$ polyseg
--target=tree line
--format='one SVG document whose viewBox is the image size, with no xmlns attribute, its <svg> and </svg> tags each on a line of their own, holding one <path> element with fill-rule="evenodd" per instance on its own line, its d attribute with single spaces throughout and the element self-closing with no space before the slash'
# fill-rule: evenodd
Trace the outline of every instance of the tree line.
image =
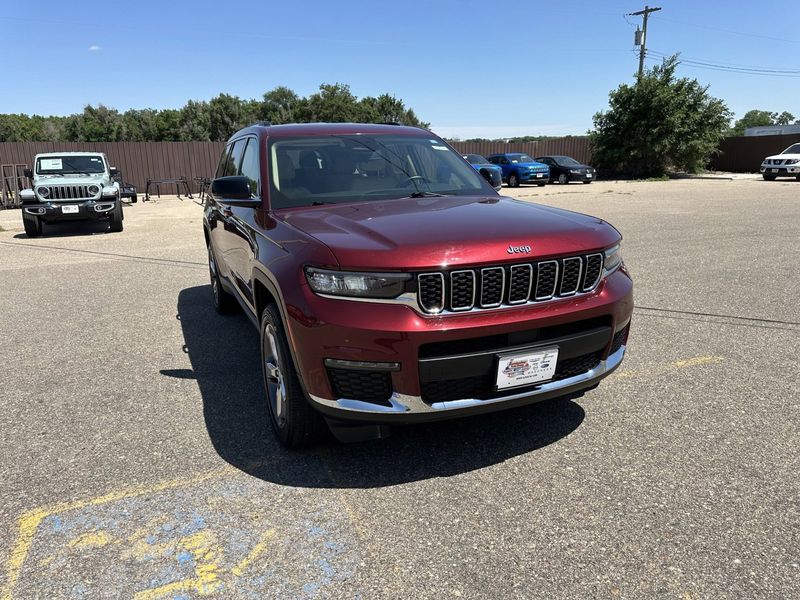
<svg viewBox="0 0 800 600">
<path fill-rule="evenodd" d="M 61 117 L 18 114 L 0 114 L 0 141 L 103 142 L 126 141 L 224 141 L 240 128 L 257 121 L 268 121 L 274 124 L 314 122 L 362 122 L 375 123 L 390 122 L 427 128 L 430 124 L 420 120 L 412 109 L 406 107 L 403 101 L 389 94 L 356 98 L 347 84 L 321 84 L 318 92 L 302 97 L 289 88 L 281 86 L 265 93 L 261 99 L 245 99 L 223 93 L 207 101 L 188 101 L 181 109 L 133 109 L 122 112 L 103 105 L 85 107 L 81 113 Z"/>
</svg>

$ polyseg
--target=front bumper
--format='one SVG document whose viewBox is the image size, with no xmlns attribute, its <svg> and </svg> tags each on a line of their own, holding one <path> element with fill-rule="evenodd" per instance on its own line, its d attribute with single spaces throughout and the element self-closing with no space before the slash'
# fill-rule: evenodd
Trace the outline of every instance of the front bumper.
<svg viewBox="0 0 800 600">
<path fill-rule="evenodd" d="M 520 182 L 525 183 L 547 183 L 549 180 L 549 173 L 545 171 L 541 172 L 520 173 L 519 178 Z"/>
<path fill-rule="evenodd" d="M 117 205 L 114 198 L 106 200 L 102 199 L 95 200 L 25 203 L 22 208 L 24 213 L 36 216 L 48 223 L 60 221 L 81 220 L 95 220 L 107 218 Z M 71 207 L 66 209 L 71 212 L 64 212 L 65 207 Z"/>
<path fill-rule="evenodd" d="M 296 364 L 309 399 L 320 412 L 338 419 L 398 424 L 442 419 L 503 409 L 555 397 L 576 394 L 594 386 L 619 365 L 623 357 L 633 305 L 631 279 L 622 271 L 617 271 L 601 282 L 596 291 L 590 294 L 531 305 L 442 316 L 422 316 L 408 306 L 358 302 L 318 297 L 305 284 L 298 287 L 295 298 L 287 298 L 288 331 Z M 471 393 L 477 388 L 462 385 L 477 374 L 490 377 L 486 360 L 493 360 L 497 353 L 549 346 L 554 344 L 562 348 L 557 370 L 561 370 L 562 360 L 592 358 L 585 367 L 565 371 L 559 378 L 536 385 L 478 394 Z M 387 396 L 373 399 L 335 392 L 334 372 L 330 370 L 331 360 L 386 364 Z M 474 349 L 486 340 L 519 340 L 506 345 Z M 356 377 L 350 389 L 362 391 L 371 385 L 369 380 Z M 538 337 L 538 332 L 558 331 L 558 338 Z M 446 348 L 437 354 L 428 354 L 430 348 Z"/>
<path fill-rule="evenodd" d="M 766 165 L 762 164 L 760 168 L 760 173 L 778 176 L 795 176 L 800 175 L 800 162 L 794 165 L 780 166 Z"/>
<path fill-rule="evenodd" d="M 578 173 L 568 173 L 569 181 L 593 181 L 595 178 L 595 174 L 588 172 L 582 172 Z"/>
</svg>

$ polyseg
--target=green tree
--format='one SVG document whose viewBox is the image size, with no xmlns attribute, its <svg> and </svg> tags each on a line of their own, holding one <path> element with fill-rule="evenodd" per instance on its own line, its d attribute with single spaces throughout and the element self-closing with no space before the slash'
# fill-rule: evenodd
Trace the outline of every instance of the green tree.
<svg viewBox="0 0 800 600">
<path fill-rule="evenodd" d="M 730 130 L 729 135 L 738 136 L 745 135 L 745 129 L 753 127 L 762 127 L 776 125 L 787 125 L 793 122 L 797 122 L 794 115 L 786 111 L 779 113 L 754 109 L 746 112 L 740 119 L 738 119 Z"/>
<path fill-rule="evenodd" d="M 797 123 L 793 114 L 786 111 L 784 111 L 775 117 L 775 125 L 788 125 L 793 122 Z"/>
<path fill-rule="evenodd" d="M 298 119 L 298 114 L 304 110 L 305 99 L 301 99 L 294 91 L 284 86 L 280 86 L 264 94 L 263 99 L 257 109 L 257 120 L 262 121 L 266 121 L 275 124 L 282 124 L 296 122 Z"/>
<path fill-rule="evenodd" d="M 190 100 L 180 111 L 178 139 L 182 141 L 211 141 L 211 123 L 210 108 L 208 102 L 201 102 Z"/>
<path fill-rule="evenodd" d="M 694 79 L 674 77 L 679 57 L 673 56 L 664 60 L 662 64 L 647 70 L 633 85 L 623 84 L 609 94 L 609 109 L 594 116 L 594 130 L 589 132 L 594 162 L 601 167 L 638 177 L 659 176 L 672 169 L 696 172 L 704 168 L 728 129 L 731 114 L 724 102 L 709 95 L 707 86 L 703 86 Z"/>
<path fill-rule="evenodd" d="M 321 84 L 318 92 L 309 96 L 304 106 L 298 112 L 299 122 L 350 122 L 358 120 L 359 114 L 356 97 L 350 92 L 349 85 L 338 83 L 334 84 Z"/>
<path fill-rule="evenodd" d="M 72 115 L 65 125 L 65 136 L 68 141 L 95 142 L 121 141 L 125 139 L 124 132 L 124 120 L 118 111 L 100 104 L 96 107 L 89 105 L 85 106 L 83 112 L 79 115 Z"/>
</svg>

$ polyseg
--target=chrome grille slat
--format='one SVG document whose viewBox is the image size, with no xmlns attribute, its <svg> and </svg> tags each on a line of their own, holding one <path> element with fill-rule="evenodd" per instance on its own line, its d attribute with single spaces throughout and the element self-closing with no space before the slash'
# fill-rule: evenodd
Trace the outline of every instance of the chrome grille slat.
<svg viewBox="0 0 800 600">
<path fill-rule="evenodd" d="M 52 200 L 85 200 L 93 198 L 94 196 L 88 192 L 88 185 L 51 185 L 47 187 L 49 194 L 48 198 Z"/>
<path fill-rule="evenodd" d="M 510 280 L 508 288 L 508 304 L 514 305 L 526 302 L 530 296 L 533 278 L 533 268 L 529 263 L 522 265 L 514 265 L 510 267 Z"/>
<path fill-rule="evenodd" d="M 475 303 L 476 283 L 475 271 L 470 270 L 459 270 L 450 273 L 450 310 L 455 311 L 461 311 L 472 309 Z"/>
<path fill-rule="evenodd" d="M 417 303 L 423 313 L 432 314 L 465 312 L 506 307 L 519 307 L 593 292 L 598 286 L 602 278 L 604 258 L 602 252 L 555 259 L 543 260 L 537 262 L 469 269 L 462 269 L 446 272 L 430 272 L 417 275 Z"/>
<path fill-rule="evenodd" d="M 481 308 L 493 308 L 501 305 L 503 300 L 505 288 L 505 269 L 502 267 L 481 268 L 481 283 L 480 304 Z"/>
<path fill-rule="evenodd" d="M 534 299 L 538 301 L 546 300 L 551 298 L 555 295 L 558 283 L 559 267 L 558 261 L 551 260 L 538 263 L 537 274 L 537 284 Z"/>
<path fill-rule="evenodd" d="M 583 266 L 583 260 L 579 257 L 570 257 L 562 260 L 562 273 L 559 285 L 559 296 L 568 296 L 576 294 L 580 285 Z"/>
</svg>

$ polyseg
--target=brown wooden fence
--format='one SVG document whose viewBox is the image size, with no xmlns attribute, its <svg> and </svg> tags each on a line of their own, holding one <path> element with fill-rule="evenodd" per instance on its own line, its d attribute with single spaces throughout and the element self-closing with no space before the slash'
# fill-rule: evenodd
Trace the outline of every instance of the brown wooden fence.
<svg viewBox="0 0 800 600">
<path fill-rule="evenodd" d="M 91 151 L 104 152 L 112 165 L 122 170 L 124 181 L 133 183 L 143 193 L 147 179 L 175 178 L 185 176 L 190 180 L 194 177 L 209 177 L 213 175 L 224 145 L 218 142 L 110 142 L 100 143 L 6 142 L 0 144 L 0 164 L 8 164 L 15 163 L 31 166 L 36 153 L 67 151 Z"/>
<path fill-rule="evenodd" d="M 720 153 L 711 161 L 711 168 L 715 170 L 737 172 L 758 172 L 762 160 L 767 156 L 780 153 L 789 146 L 795 143 L 800 143 L 800 134 L 790 134 L 788 135 L 758 136 L 730 137 L 723 140 L 720 146 Z"/>
<path fill-rule="evenodd" d="M 486 156 L 494 153 L 517 152 L 523 152 L 534 158 L 541 156 L 554 155 L 561 155 L 570 156 L 583 163 L 587 163 L 591 160 L 589 142 L 588 137 L 580 136 L 556 138 L 532 142 L 518 143 L 490 142 L 450 142 L 455 149 L 463 154 L 472 153 Z"/>
</svg>

